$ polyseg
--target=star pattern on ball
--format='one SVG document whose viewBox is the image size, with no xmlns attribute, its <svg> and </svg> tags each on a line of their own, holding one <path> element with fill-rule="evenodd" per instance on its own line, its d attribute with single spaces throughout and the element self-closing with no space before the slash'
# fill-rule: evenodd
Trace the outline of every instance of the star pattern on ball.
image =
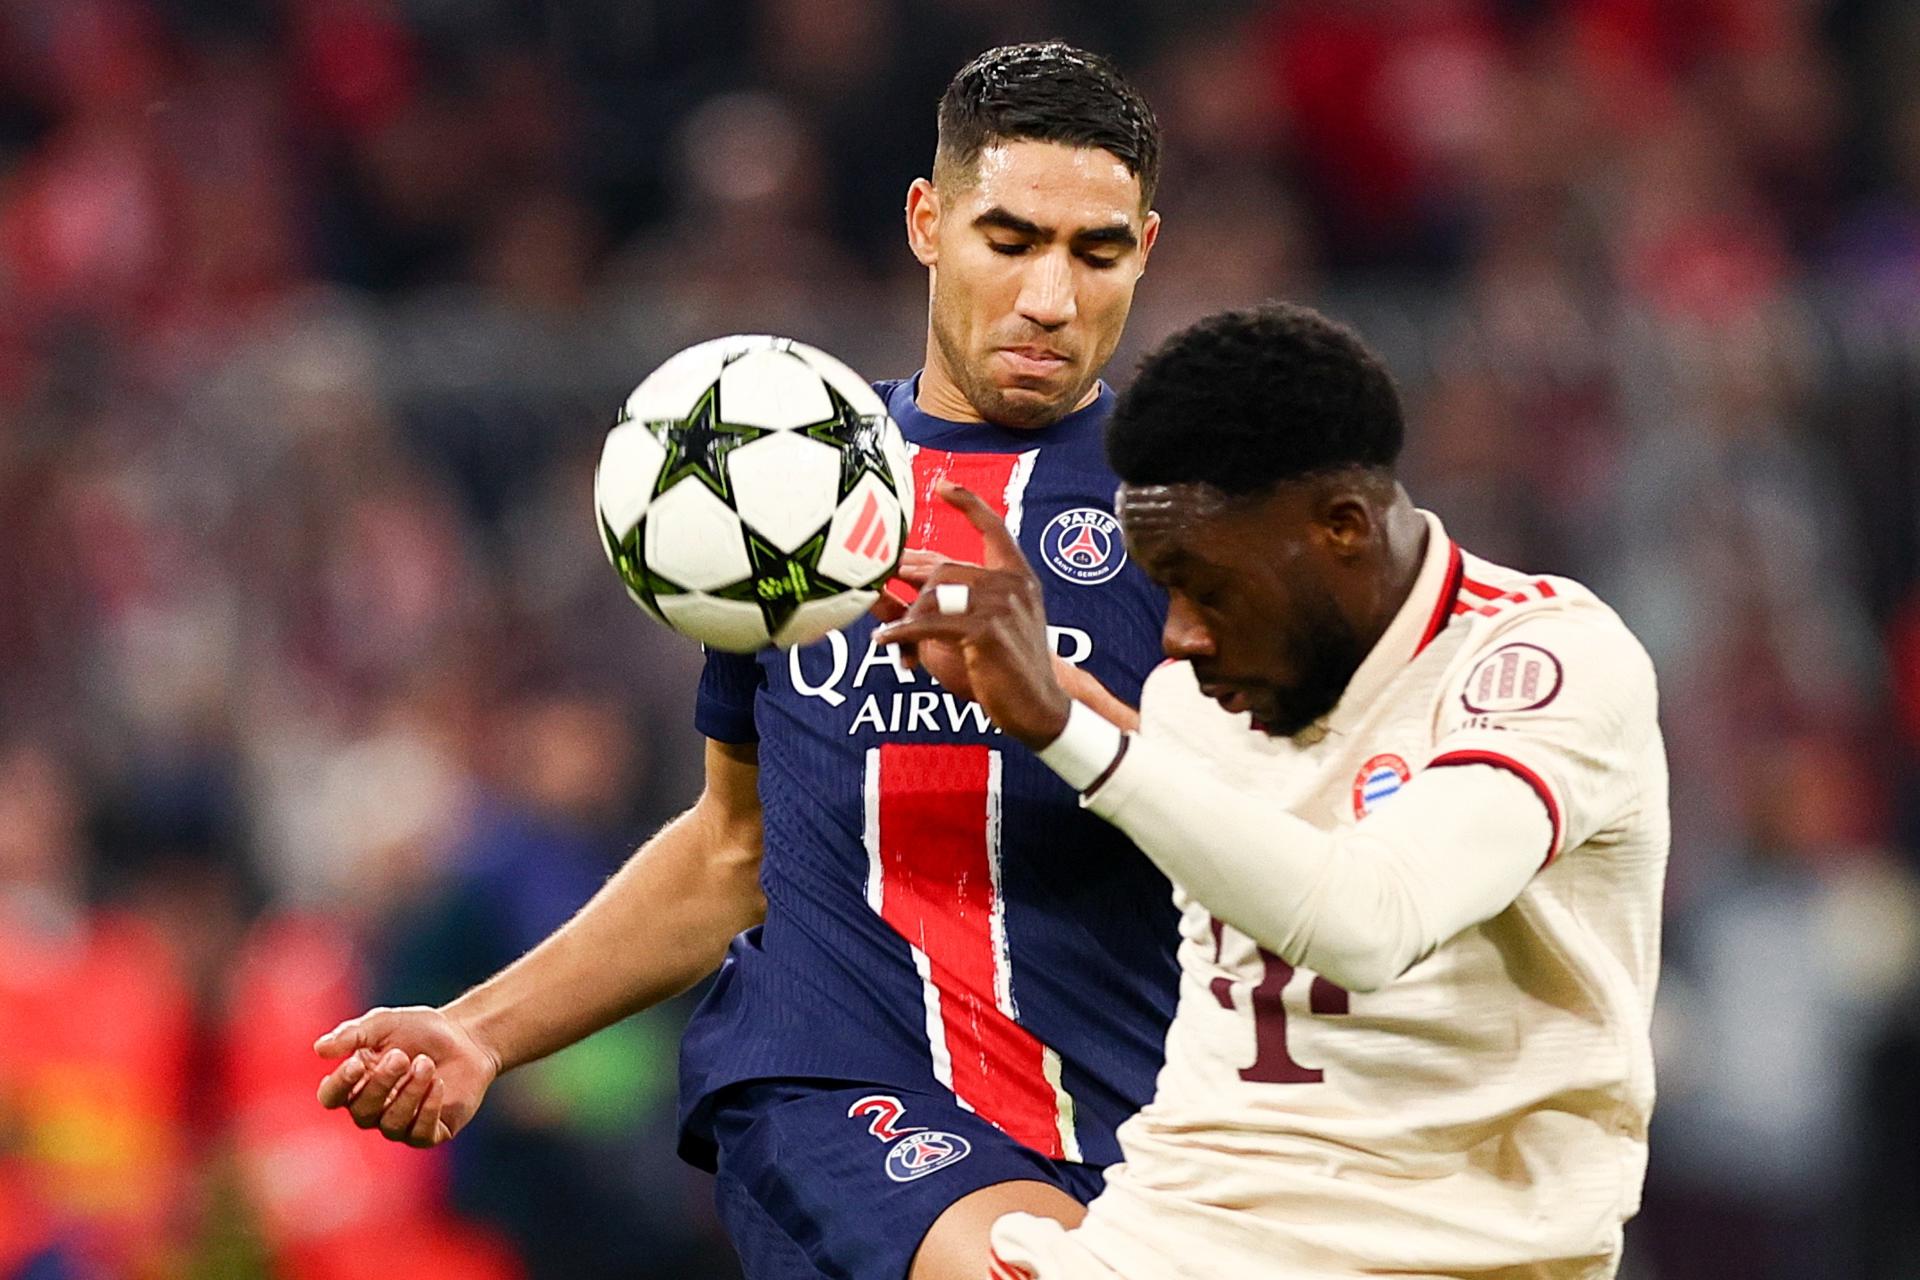
<svg viewBox="0 0 1920 1280">
<path fill-rule="evenodd" d="M 819 573 L 816 567 L 825 544 L 825 530 L 788 555 L 749 530 L 745 534 L 751 567 L 750 576 L 713 594 L 721 598 L 760 604 L 770 634 L 779 631 L 801 604 L 849 590 L 848 586 Z"/>
<path fill-rule="evenodd" d="M 658 437 L 668 450 L 654 492 L 657 497 L 688 476 L 698 479 L 723 500 L 732 503 L 733 495 L 725 463 L 731 451 L 771 433 L 766 429 L 724 423 L 717 385 L 708 389 L 683 422 L 659 428 Z"/>
<path fill-rule="evenodd" d="M 892 476 L 883 445 L 886 419 L 884 415 L 861 414 L 838 392 L 829 387 L 828 392 L 835 416 L 821 423 L 801 429 L 803 433 L 835 448 L 840 454 L 841 468 L 839 497 L 843 500 L 852 493 L 862 475 L 870 473 L 896 489 L 901 480 Z"/>
</svg>

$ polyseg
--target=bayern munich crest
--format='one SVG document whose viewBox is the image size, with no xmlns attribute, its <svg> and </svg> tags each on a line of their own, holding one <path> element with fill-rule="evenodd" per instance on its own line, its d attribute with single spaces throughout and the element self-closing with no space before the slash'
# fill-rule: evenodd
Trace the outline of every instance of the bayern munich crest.
<svg viewBox="0 0 1920 1280">
<path fill-rule="evenodd" d="M 1374 756 L 1362 765 L 1355 778 L 1352 790 L 1352 802 L 1356 818 L 1364 818 L 1380 803 L 1398 792 L 1411 779 L 1411 769 L 1399 755 L 1387 753 Z"/>
<path fill-rule="evenodd" d="M 1048 523 L 1040 537 L 1041 558 L 1055 574 L 1071 582 L 1083 585 L 1095 585 L 1112 579 L 1124 567 L 1127 558 L 1118 519 L 1109 512 L 1096 508 L 1082 507 L 1061 512 Z"/>
<path fill-rule="evenodd" d="M 971 1150 L 970 1142 L 961 1136 L 935 1130 L 917 1130 L 899 1139 L 888 1152 L 885 1164 L 887 1176 L 895 1182 L 905 1183 L 930 1175 L 967 1157 Z"/>
</svg>

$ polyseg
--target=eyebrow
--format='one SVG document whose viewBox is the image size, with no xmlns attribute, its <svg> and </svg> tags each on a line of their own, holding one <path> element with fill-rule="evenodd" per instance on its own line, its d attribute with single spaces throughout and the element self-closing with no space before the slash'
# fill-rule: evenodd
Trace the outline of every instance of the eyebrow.
<svg viewBox="0 0 1920 1280">
<path fill-rule="evenodd" d="M 979 215 L 972 224 L 978 229 L 997 228 L 1045 243 L 1052 242 L 1057 232 L 1011 212 L 1002 206 L 996 206 Z M 1072 242 L 1080 245 L 1109 244 L 1130 248 L 1138 245 L 1138 238 L 1130 226 L 1123 224 L 1114 224 L 1105 226 L 1085 228 L 1075 232 L 1071 237 Z"/>
</svg>

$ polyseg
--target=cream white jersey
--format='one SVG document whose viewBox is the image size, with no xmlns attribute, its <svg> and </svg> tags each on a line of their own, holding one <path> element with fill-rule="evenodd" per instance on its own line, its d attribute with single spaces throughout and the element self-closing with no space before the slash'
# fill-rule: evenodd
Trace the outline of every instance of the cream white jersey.
<svg viewBox="0 0 1920 1280">
<path fill-rule="evenodd" d="M 1047 1245 L 1032 1219 L 1003 1219 L 994 1236 L 1001 1258 L 1039 1276 L 1113 1273 L 1138 1279 L 1393 1276 L 1609 1277 L 1618 1269 L 1622 1224 L 1638 1207 L 1654 1088 L 1649 1040 L 1668 834 L 1666 768 L 1650 661 L 1621 620 L 1588 590 L 1567 579 L 1521 574 L 1464 554 L 1427 514 L 1427 553 L 1410 597 L 1327 718 L 1292 739 L 1271 737 L 1200 693 L 1190 665 L 1170 662 L 1146 683 L 1139 735 L 1088 804 L 1131 833 L 1180 885 L 1182 990 L 1154 1100 L 1119 1131 L 1124 1156 L 1082 1227 Z M 1082 1260 L 1074 1266 L 1042 1266 L 1056 1244 Z"/>
</svg>

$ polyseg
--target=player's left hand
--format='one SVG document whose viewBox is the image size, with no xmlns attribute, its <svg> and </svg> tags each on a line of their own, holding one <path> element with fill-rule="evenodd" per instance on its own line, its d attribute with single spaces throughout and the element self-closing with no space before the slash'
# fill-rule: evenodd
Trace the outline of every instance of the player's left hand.
<svg viewBox="0 0 1920 1280">
<path fill-rule="evenodd" d="M 946 562 L 932 566 L 919 585 L 921 592 L 902 618 L 875 632 L 876 643 L 909 646 L 949 645 L 957 649 L 968 693 L 1008 735 L 1035 749 L 1051 743 L 1065 729 L 1070 699 L 1058 680 L 1047 632 L 1041 585 L 1004 522 L 976 495 L 959 485 L 943 483 L 936 496 L 961 512 L 983 534 L 985 566 Z M 942 586 L 965 587 L 965 609 L 941 613 Z"/>
</svg>

